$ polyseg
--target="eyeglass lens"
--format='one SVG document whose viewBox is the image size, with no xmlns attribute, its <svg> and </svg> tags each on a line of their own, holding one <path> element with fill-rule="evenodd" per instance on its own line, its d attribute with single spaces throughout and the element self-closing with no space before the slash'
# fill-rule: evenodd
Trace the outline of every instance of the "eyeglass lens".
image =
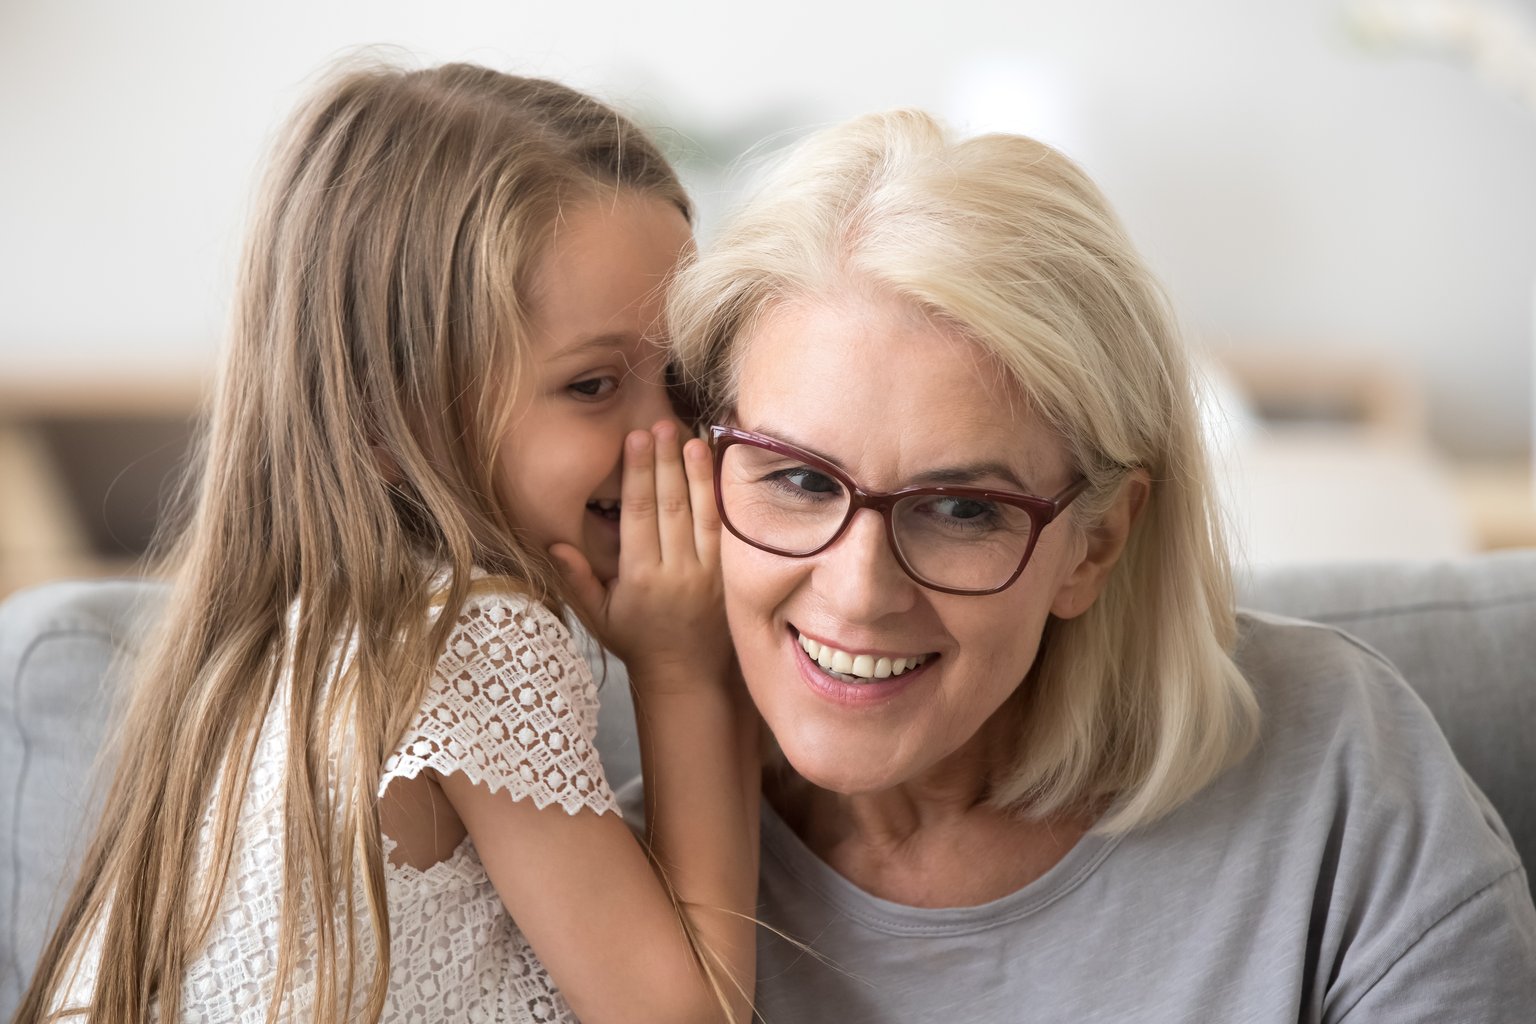
<svg viewBox="0 0 1536 1024">
<path fill-rule="evenodd" d="M 1017 571 L 1028 550 L 1034 523 L 1025 509 L 1010 504 L 967 497 L 919 494 L 900 499 L 891 510 L 892 528 L 899 553 L 914 574 L 930 584 L 957 590 L 988 590 L 1004 584 Z M 731 444 L 723 451 L 719 477 L 721 507 L 732 528 L 751 542 L 790 555 L 805 555 L 827 545 L 844 525 L 852 496 L 846 484 L 818 467 L 807 465 L 781 453 L 744 442 Z"/>
</svg>

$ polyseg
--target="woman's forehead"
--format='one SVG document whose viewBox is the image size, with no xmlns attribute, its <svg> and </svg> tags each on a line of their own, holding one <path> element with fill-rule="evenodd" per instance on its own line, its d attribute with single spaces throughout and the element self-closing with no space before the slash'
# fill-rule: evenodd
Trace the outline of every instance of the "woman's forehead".
<svg viewBox="0 0 1536 1024">
<path fill-rule="evenodd" d="M 741 340 L 736 409 L 738 425 L 806 447 L 854 474 L 874 474 L 866 483 L 881 486 L 991 462 L 1009 468 L 1031 486 L 1047 486 L 1066 466 L 1065 445 L 1034 411 L 1023 390 L 990 352 L 952 326 L 914 313 L 908 304 L 884 297 L 852 296 L 836 301 L 781 305 L 762 318 Z"/>
</svg>

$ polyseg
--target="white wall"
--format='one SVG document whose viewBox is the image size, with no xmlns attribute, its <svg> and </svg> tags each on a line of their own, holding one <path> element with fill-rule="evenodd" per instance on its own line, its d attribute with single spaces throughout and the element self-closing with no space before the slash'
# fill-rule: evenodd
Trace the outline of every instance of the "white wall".
<svg viewBox="0 0 1536 1024">
<path fill-rule="evenodd" d="M 1457 66 L 1366 51 L 1350 39 L 1340 0 L 1040 0 L 853 3 L 803 0 L 747 5 L 687 0 L 647 4 L 510 0 L 266 0 L 262 4 L 177 0 L 5 0 L 0 22 L 0 373 L 157 373 L 209 362 L 217 343 L 244 203 L 263 142 L 316 67 L 362 43 L 400 44 L 429 59 L 465 58 L 566 79 L 678 128 L 716 156 L 766 132 L 895 105 L 924 105 L 982 126 L 1032 130 L 1066 147 L 1104 184 L 1195 330 L 1216 341 L 1282 340 L 1304 346 L 1369 342 L 1427 373 L 1437 435 L 1461 451 L 1516 452 L 1530 443 L 1532 284 L 1536 277 L 1536 119 Z M 704 175 L 706 211 L 722 202 Z"/>
</svg>

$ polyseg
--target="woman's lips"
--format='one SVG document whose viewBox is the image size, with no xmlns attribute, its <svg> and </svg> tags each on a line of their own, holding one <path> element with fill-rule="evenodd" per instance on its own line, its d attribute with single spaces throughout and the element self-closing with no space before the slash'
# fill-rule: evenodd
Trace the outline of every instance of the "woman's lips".
<svg viewBox="0 0 1536 1024">
<path fill-rule="evenodd" d="M 797 640 L 809 657 L 823 669 L 840 676 L 853 677 L 845 681 L 856 682 L 899 676 L 922 665 L 931 655 L 927 653 L 912 655 L 893 655 L 878 653 L 853 653 L 819 641 L 801 632 Z"/>
<path fill-rule="evenodd" d="M 920 677 L 925 676 L 929 668 L 939 657 L 935 654 L 927 654 L 922 664 L 906 670 L 900 675 L 850 682 L 823 669 L 802 646 L 798 632 L 791 627 L 785 633 L 801 679 L 819 696 L 835 703 L 850 706 L 866 706 L 887 701 L 906 689 Z"/>
</svg>

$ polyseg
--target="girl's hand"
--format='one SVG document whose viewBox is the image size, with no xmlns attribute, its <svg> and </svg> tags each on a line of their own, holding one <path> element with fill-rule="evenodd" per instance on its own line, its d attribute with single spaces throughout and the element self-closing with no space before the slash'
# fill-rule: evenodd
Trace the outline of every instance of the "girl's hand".
<svg viewBox="0 0 1536 1024">
<path fill-rule="evenodd" d="M 649 863 L 662 875 L 660 886 L 686 921 L 695 983 L 706 977 L 696 970 L 708 956 L 710 989 L 730 1002 L 729 1012 L 709 1006 L 709 1018 L 751 1022 L 756 950 L 754 916 L 759 860 L 760 762 L 755 730 L 756 716 L 737 673 L 725 620 L 719 562 L 720 532 L 708 444 L 695 438 L 681 445 L 678 424 L 667 421 L 629 435 L 624 444 L 618 576 L 606 586 L 596 579 L 584 557 L 570 544 L 554 545 L 550 552 L 564 568 L 574 599 L 598 637 L 625 661 L 635 690 L 636 729 L 642 764 Z M 633 916 L 621 900 L 602 900 L 617 922 L 593 921 L 596 931 L 621 949 L 647 955 L 664 940 L 629 923 Z M 589 968 L 591 941 L 571 934 L 567 920 L 552 920 L 550 933 L 569 942 L 574 963 Z M 549 854 L 572 864 L 589 855 L 585 835 Z M 607 875 L 610 870 L 592 858 L 589 873 Z M 682 937 L 674 919 L 668 939 Z M 593 984 L 610 984 L 606 971 Z"/>
<path fill-rule="evenodd" d="M 711 456 L 707 442 L 694 438 L 681 445 L 678 424 L 663 420 L 647 431 L 632 431 L 624 445 L 621 496 L 619 573 L 606 587 L 595 577 L 586 558 L 572 545 L 561 543 L 551 548 L 581 609 L 600 639 L 626 663 L 632 677 L 647 687 L 695 689 L 701 684 L 723 679 L 732 653 L 725 621 L 719 564 L 720 523 L 714 499 Z"/>
</svg>

